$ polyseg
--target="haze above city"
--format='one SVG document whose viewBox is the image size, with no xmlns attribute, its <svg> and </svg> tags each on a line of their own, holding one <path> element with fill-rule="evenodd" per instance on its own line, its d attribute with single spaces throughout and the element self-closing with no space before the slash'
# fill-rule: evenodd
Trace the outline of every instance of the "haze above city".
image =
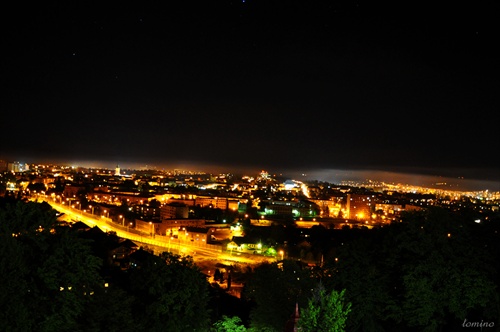
<svg viewBox="0 0 500 332">
<path fill-rule="evenodd" d="M 128 168 L 186 169 L 210 172 L 257 172 L 263 169 L 271 173 L 337 183 L 345 180 L 398 182 L 425 186 L 436 185 L 459 190 L 500 190 L 500 168 L 498 162 L 498 123 L 492 120 L 500 105 L 497 96 L 499 71 L 495 27 L 499 11 L 494 4 L 415 5 L 407 4 L 392 5 L 370 2 L 219 1 L 177 4 L 159 3 L 123 4 L 79 2 L 68 4 L 35 4 L 25 8 L 11 8 L 4 22 L 5 37 L 2 70 L 6 88 L 0 129 L 5 138 L 0 141 L 0 159 L 12 161 L 67 163 L 91 167 Z"/>
</svg>

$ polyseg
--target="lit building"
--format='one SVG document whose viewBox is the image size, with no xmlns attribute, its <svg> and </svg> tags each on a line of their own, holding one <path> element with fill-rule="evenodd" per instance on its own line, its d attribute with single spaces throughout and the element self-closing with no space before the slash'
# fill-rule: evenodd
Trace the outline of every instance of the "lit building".
<svg viewBox="0 0 500 332">
<path fill-rule="evenodd" d="M 342 209 L 342 205 L 344 201 L 344 197 L 340 196 L 335 196 L 337 197 L 332 197 L 328 200 L 314 199 L 310 199 L 310 201 L 316 204 L 317 204 L 320 209 L 320 217 L 338 217 Z"/>
<path fill-rule="evenodd" d="M 347 199 L 346 206 L 347 218 L 351 219 L 362 220 L 369 220 L 373 211 L 372 206 L 372 195 L 348 194 Z"/>
<path fill-rule="evenodd" d="M 189 214 L 189 210 L 188 205 L 178 202 L 173 202 L 171 203 L 163 204 L 160 209 L 160 218 L 162 221 L 166 219 L 179 219 L 188 218 Z"/>
<path fill-rule="evenodd" d="M 17 172 L 23 172 L 29 170 L 29 165 L 27 164 L 16 161 L 15 162 L 9 163 L 8 163 L 7 167 L 8 171 Z"/>
<path fill-rule="evenodd" d="M 204 196 L 197 196 L 195 199 L 195 206 L 205 207 L 210 206 L 213 208 L 218 208 L 224 210 L 231 210 L 236 211 L 238 210 L 239 200 L 235 198 L 218 197 Z"/>
</svg>

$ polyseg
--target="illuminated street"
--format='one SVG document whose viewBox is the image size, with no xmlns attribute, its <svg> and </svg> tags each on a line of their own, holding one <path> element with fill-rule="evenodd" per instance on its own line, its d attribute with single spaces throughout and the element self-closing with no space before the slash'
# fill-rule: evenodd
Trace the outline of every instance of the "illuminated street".
<svg viewBox="0 0 500 332">
<path fill-rule="evenodd" d="M 199 263 L 203 261 L 224 262 L 228 264 L 240 263 L 245 264 L 257 264 L 266 261 L 274 261 L 274 258 L 269 258 L 257 255 L 242 254 L 233 252 L 231 253 L 223 253 L 220 246 L 208 244 L 194 244 L 190 241 L 179 238 L 173 240 L 169 237 L 156 235 L 152 236 L 118 224 L 108 218 L 95 216 L 91 214 L 74 208 L 70 208 L 66 205 L 57 203 L 50 200 L 43 200 L 51 205 L 54 209 L 64 214 L 63 219 L 69 222 L 81 221 L 90 227 L 98 226 L 104 232 L 116 232 L 116 236 L 131 240 L 141 245 L 153 250 L 156 255 L 164 251 L 169 251 L 184 256 L 192 256 L 195 263 Z"/>
</svg>

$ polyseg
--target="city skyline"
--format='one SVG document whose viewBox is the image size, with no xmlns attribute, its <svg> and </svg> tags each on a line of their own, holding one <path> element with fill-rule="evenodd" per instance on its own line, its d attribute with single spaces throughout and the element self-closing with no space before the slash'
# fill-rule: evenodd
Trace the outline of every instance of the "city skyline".
<svg viewBox="0 0 500 332">
<path fill-rule="evenodd" d="M 59 169 L 63 171 L 76 170 L 106 170 L 113 175 L 120 169 L 120 174 L 129 175 L 137 172 L 152 171 L 158 174 L 182 174 L 194 176 L 203 174 L 216 177 L 230 175 L 240 177 L 259 177 L 264 173 L 273 178 L 310 182 L 320 181 L 334 185 L 344 185 L 358 187 L 383 187 L 387 189 L 391 187 L 396 190 L 423 192 L 452 192 L 464 194 L 483 192 L 495 193 L 500 192 L 500 181 L 471 179 L 460 176 L 448 176 L 368 170 L 315 169 L 309 173 L 289 171 L 283 172 L 277 172 L 273 169 L 257 168 L 253 169 L 216 167 L 203 168 L 199 165 L 176 165 L 176 167 L 167 167 L 160 165 L 131 163 L 121 164 L 116 164 L 99 161 L 63 162 L 50 161 L 45 163 L 33 161 L 29 162 L 21 161 L 8 161 L 0 159 L 0 170 L 4 168 L 14 171 L 30 171 L 51 166 L 54 170 Z"/>
<path fill-rule="evenodd" d="M 314 3 L 263 1 L 220 2 L 167 5 L 158 3 L 127 5 L 80 3 L 35 5 L 10 12 L 5 22 L 5 60 L 1 64 L 7 86 L 1 130 L 5 138 L 0 141 L 0 159 L 30 162 L 99 163 L 106 165 L 151 165 L 161 168 L 177 168 L 256 171 L 263 169 L 276 173 L 302 174 L 324 180 L 341 178 L 345 173 L 364 179 L 370 171 L 378 177 L 405 177 L 421 183 L 436 182 L 441 178 L 461 183 L 475 180 L 482 189 L 499 190 L 500 170 L 497 160 L 498 126 L 491 116 L 500 106 L 496 97 L 499 75 L 493 28 L 498 9 L 490 4 L 455 4 L 449 7 L 425 4 L 392 6 L 376 3 Z"/>
</svg>

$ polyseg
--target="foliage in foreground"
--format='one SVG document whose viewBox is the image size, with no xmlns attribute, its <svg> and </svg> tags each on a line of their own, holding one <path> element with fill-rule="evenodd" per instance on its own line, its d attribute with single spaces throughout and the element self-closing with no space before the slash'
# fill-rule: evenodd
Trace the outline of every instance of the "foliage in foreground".
<svg viewBox="0 0 500 332">
<path fill-rule="evenodd" d="M 0 270 L 3 278 L 0 284 L 0 331 L 164 331 L 282 331 L 296 304 L 301 308 L 299 323 L 302 331 L 341 331 L 344 327 L 350 331 L 397 331 L 410 329 L 436 331 L 460 326 L 464 320 L 499 323 L 499 273 L 497 264 L 500 254 L 499 223 L 475 223 L 467 215 L 432 209 L 405 215 L 402 222 L 380 229 L 371 230 L 335 249 L 336 260 L 326 260 L 320 271 L 313 271 L 293 260 L 285 260 L 282 264 L 262 264 L 249 273 L 242 299 L 252 304 L 248 321 L 244 325 L 239 317 L 219 311 L 216 317 L 221 319 L 210 326 L 209 284 L 190 259 L 166 253 L 161 256 L 148 255 L 137 268 L 109 273 L 96 253 L 103 247 L 85 238 L 76 230 L 58 224 L 50 205 L 17 201 L 9 202 L 0 199 Z M 112 281 L 107 288 L 103 286 L 105 278 Z M 321 278 L 321 287 L 315 286 Z"/>
<path fill-rule="evenodd" d="M 223 315 L 221 320 L 218 321 L 214 323 L 211 332 L 243 332 L 247 331 L 247 328 L 242 324 L 242 320 L 237 316 L 229 317 L 225 315 Z"/>
<path fill-rule="evenodd" d="M 344 297 L 345 290 L 339 292 L 332 290 L 329 294 L 320 282 L 320 284 L 314 291 L 312 296 L 309 300 L 307 307 L 300 312 L 300 319 L 298 320 L 298 324 L 300 331 L 307 332 L 339 332 L 344 331 L 348 314 L 351 310 L 351 303 L 345 302 Z"/>
<path fill-rule="evenodd" d="M 79 329 L 79 320 L 85 309 L 92 300 L 94 295 L 104 284 L 99 274 L 101 262 L 98 258 L 90 254 L 90 247 L 86 240 L 80 239 L 77 234 L 68 228 L 57 225 L 55 213 L 48 205 L 18 202 L 3 205 L 0 209 L 0 270 L 2 274 L 2 283 L 0 283 L 0 304 L 3 309 L 0 312 L 0 330 L 5 331 L 73 331 Z"/>
<path fill-rule="evenodd" d="M 160 257 L 147 253 L 140 265 L 127 271 L 116 270 L 112 271 L 104 266 L 103 260 L 94 255 L 96 248 L 103 249 L 103 245 L 83 236 L 84 232 L 58 223 L 55 212 L 49 205 L 30 202 L 0 200 L 0 269 L 2 276 L 0 287 L 0 331 L 121 331 L 207 331 L 210 326 L 208 299 L 209 283 L 190 258 L 165 253 Z M 107 234 L 101 233 L 105 239 Z"/>
</svg>

